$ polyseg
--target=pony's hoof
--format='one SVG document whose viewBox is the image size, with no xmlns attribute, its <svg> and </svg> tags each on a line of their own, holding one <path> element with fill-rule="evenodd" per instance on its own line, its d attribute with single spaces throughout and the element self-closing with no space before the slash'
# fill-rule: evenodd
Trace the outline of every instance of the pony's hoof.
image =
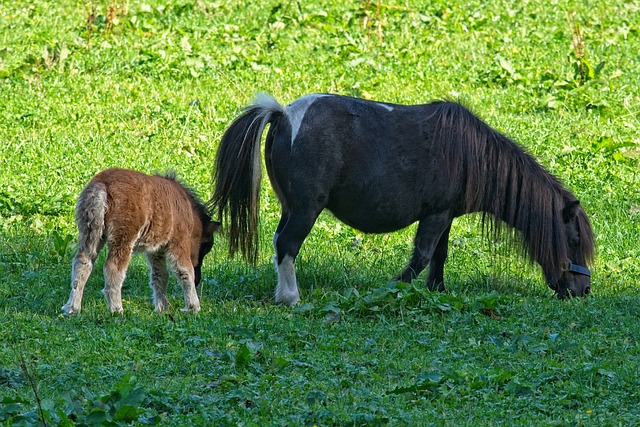
<svg viewBox="0 0 640 427">
<path fill-rule="evenodd" d="M 202 308 L 198 305 L 196 306 L 191 306 L 185 307 L 180 310 L 183 312 L 187 312 L 196 313 L 200 311 L 201 309 Z"/>
<path fill-rule="evenodd" d="M 76 315 L 80 313 L 80 308 L 75 308 L 65 304 L 61 309 L 64 316 L 72 316 Z"/>
<path fill-rule="evenodd" d="M 298 293 L 296 292 L 295 294 L 287 295 L 277 294 L 275 298 L 276 305 L 277 304 L 284 305 L 290 307 L 295 305 L 301 301 L 301 300 Z"/>
<path fill-rule="evenodd" d="M 156 303 L 155 306 L 155 311 L 158 313 L 163 313 L 167 311 L 168 311 L 169 307 L 168 303 Z"/>
</svg>

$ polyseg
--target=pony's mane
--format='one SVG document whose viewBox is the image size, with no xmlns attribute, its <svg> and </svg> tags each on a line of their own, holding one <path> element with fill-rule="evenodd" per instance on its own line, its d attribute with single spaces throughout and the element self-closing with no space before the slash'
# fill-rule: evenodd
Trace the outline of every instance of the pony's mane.
<svg viewBox="0 0 640 427">
<path fill-rule="evenodd" d="M 201 200 L 196 191 L 180 179 L 177 176 L 175 171 L 169 171 L 163 174 L 157 174 L 155 175 L 172 181 L 179 185 L 186 193 L 191 204 L 196 211 L 203 225 L 210 223 L 212 221 L 210 213 L 208 208 L 206 204 Z"/>
<path fill-rule="evenodd" d="M 506 225 L 510 226 L 509 235 L 529 260 L 536 261 L 548 272 L 558 273 L 567 259 L 567 236 L 564 223 L 563 210 L 568 203 L 577 201 L 558 179 L 546 170 L 518 144 L 492 128 L 461 104 L 448 101 L 433 102 L 435 110 L 432 117 L 436 117 L 434 140 L 442 143 L 452 182 L 458 182 L 458 190 L 462 192 L 465 213 L 482 212 L 482 226 L 485 233 L 498 238 L 503 232 Z M 580 207 L 577 212 L 577 219 L 580 232 L 580 249 L 587 261 L 591 261 L 593 254 L 593 236 L 591 227 L 584 211 Z"/>
</svg>

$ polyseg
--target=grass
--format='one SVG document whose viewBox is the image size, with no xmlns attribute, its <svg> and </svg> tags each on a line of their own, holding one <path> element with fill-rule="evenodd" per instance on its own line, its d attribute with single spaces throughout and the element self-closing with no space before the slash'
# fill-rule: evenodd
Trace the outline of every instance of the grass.
<svg viewBox="0 0 640 427">
<path fill-rule="evenodd" d="M 11 425 L 634 425 L 640 420 L 639 346 L 640 209 L 639 136 L 640 6 L 634 2 L 502 2 L 343 2 L 143 1 L 46 2 L 4 2 L 0 7 L 0 272 L 0 394 L 0 423 Z M 97 171 L 114 165 L 150 172 L 173 169 L 207 199 L 215 151 L 226 126 L 259 91 L 270 92 L 284 104 L 311 92 L 332 92 L 400 103 L 421 103 L 437 98 L 460 98 L 490 124 L 519 141 L 578 196 L 592 220 L 598 243 L 591 298 L 556 302 L 536 266 L 529 266 L 499 242 L 485 242 L 474 218 L 462 218 L 453 225 L 446 294 L 425 293 L 419 280 L 408 286 L 389 282 L 409 257 L 414 228 L 383 236 L 364 235 L 323 214 L 305 243 L 297 263 L 303 303 L 292 309 L 272 305 L 275 274 L 271 261 L 271 235 L 278 221 L 279 206 L 266 180 L 262 185 L 262 251 L 256 268 L 228 258 L 222 237 L 204 262 L 201 314 L 180 314 L 181 293 L 171 281 L 172 316 L 153 314 L 145 261 L 135 258 L 124 287 L 125 315 L 109 316 L 101 293 L 103 253 L 88 284 L 81 316 L 65 319 L 59 311 L 67 296 L 75 233 L 72 210 L 79 190 Z"/>
</svg>

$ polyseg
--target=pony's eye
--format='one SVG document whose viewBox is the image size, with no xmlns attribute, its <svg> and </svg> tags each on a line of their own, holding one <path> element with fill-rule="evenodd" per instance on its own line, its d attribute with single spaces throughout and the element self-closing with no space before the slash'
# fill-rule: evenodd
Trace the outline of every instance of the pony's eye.
<svg viewBox="0 0 640 427">
<path fill-rule="evenodd" d="M 570 243 L 572 247 L 578 247 L 580 244 L 580 236 L 576 234 L 570 238 Z"/>
</svg>

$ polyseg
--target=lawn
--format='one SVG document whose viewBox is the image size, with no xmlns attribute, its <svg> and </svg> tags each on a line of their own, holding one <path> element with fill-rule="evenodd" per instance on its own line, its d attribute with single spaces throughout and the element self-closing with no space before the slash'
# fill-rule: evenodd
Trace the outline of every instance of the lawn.
<svg viewBox="0 0 640 427">
<path fill-rule="evenodd" d="M 327 426 L 370 425 L 555 425 L 624 426 L 640 424 L 640 4 L 636 1 L 460 1 L 211 1 L 207 0 L 125 1 L 18 0 L 0 5 L 0 343 L 0 425 L 310 425 Z M 89 281 L 80 316 L 65 319 L 59 310 L 67 299 L 75 244 L 74 204 L 79 191 L 96 172 L 114 165 L 151 173 L 173 170 L 207 200 L 218 141 L 228 125 L 259 92 L 272 93 L 283 105 L 312 92 L 330 92 L 396 103 L 415 104 L 443 98 L 461 100 L 493 127 L 514 138 L 572 190 L 588 213 L 597 237 L 591 296 L 559 302 L 545 285 L 538 265 L 528 265 L 506 242 L 484 239 L 477 216 L 454 221 L 445 276 L 447 293 L 427 293 L 422 278 L 408 285 L 391 281 L 409 259 L 415 226 L 390 235 L 364 235 L 323 212 L 296 261 L 303 302 L 291 309 L 275 305 L 271 237 L 279 218 L 279 205 L 266 178 L 261 191 L 261 246 L 257 266 L 229 258 L 223 233 L 204 263 L 200 314 L 180 313 L 182 294 L 174 278 L 170 283 L 171 315 L 154 313 L 144 257 L 133 258 L 123 292 L 124 315 L 109 315 L 102 292 L 103 252 Z"/>
</svg>

